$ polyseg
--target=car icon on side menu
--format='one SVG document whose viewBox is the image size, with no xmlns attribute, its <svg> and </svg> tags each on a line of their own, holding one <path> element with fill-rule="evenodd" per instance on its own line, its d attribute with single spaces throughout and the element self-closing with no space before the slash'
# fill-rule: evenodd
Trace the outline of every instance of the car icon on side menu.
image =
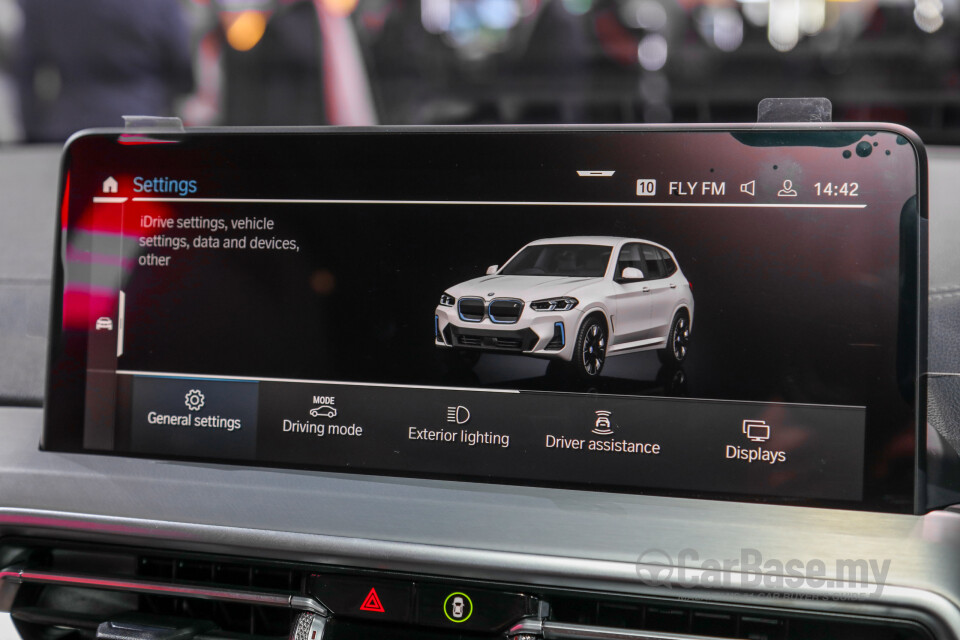
<svg viewBox="0 0 960 640">
<path fill-rule="evenodd" d="M 337 409 L 331 406 L 325 405 L 312 408 L 309 413 L 311 417 L 318 417 L 331 418 L 336 417 L 337 413 Z"/>
<path fill-rule="evenodd" d="M 606 357 L 653 349 L 664 363 L 678 365 L 686 358 L 693 324 L 694 304 L 692 288 L 669 249 L 654 242 L 635 238 L 584 236 L 543 239 L 528 243 L 502 267 L 490 266 L 485 276 L 462 282 L 444 291 L 435 312 L 435 346 L 468 355 L 486 351 L 555 359 L 569 363 L 579 376 L 590 379 L 601 374 Z"/>
</svg>

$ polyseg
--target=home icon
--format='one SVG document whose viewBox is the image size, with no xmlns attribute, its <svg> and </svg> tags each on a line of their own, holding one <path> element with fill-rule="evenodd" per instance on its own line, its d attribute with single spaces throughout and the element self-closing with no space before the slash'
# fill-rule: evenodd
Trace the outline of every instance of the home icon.
<svg viewBox="0 0 960 640">
<path fill-rule="evenodd" d="M 102 188 L 103 193 L 117 193 L 118 189 L 118 183 L 116 179 L 112 177 L 108 177 L 103 183 Z"/>
</svg>

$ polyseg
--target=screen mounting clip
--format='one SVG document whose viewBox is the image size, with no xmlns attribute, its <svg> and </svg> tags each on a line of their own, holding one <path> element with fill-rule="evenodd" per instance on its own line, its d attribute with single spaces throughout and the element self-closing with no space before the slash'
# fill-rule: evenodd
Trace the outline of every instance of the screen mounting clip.
<svg viewBox="0 0 960 640">
<path fill-rule="evenodd" d="M 758 106 L 757 123 L 828 123 L 832 121 L 832 104 L 828 98 L 768 98 L 761 100 Z"/>
<path fill-rule="evenodd" d="M 142 132 L 146 130 L 160 132 L 185 132 L 182 120 L 178 117 L 167 117 L 134 115 L 123 115 L 125 130 L 136 130 Z"/>
</svg>

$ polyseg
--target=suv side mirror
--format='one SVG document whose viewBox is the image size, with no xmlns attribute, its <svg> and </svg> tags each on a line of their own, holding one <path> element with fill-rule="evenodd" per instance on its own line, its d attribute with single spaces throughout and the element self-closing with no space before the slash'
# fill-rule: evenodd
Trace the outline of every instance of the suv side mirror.
<svg viewBox="0 0 960 640">
<path fill-rule="evenodd" d="M 627 267 L 622 270 L 621 277 L 624 280 L 641 280 L 645 277 L 641 270 L 634 267 Z"/>
<path fill-rule="evenodd" d="M 499 265 L 492 265 L 488 267 L 486 271 L 486 275 L 495 275 L 499 268 Z"/>
</svg>

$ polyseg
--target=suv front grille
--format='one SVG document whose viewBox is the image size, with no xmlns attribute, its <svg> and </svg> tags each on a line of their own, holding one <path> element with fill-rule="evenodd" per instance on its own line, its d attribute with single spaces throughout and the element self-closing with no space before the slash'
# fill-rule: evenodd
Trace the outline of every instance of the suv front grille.
<svg viewBox="0 0 960 640">
<path fill-rule="evenodd" d="M 520 338 L 512 337 L 491 337 L 485 338 L 481 336 L 460 334 L 457 337 L 458 344 L 464 346 L 479 347 L 485 345 L 503 349 L 516 350 L 522 350 L 523 346 L 523 342 Z"/>
<path fill-rule="evenodd" d="M 485 312 L 485 303 L 483 299 L 479 298 L 461 298 L 458 303 L 458 312 L 462 320 L 470 322 L 479 322 L 483 319 Z"/>
<path fill-rule="evenodd" d="M 447 326 L 450 330 L 451 343 L 455 346 L 470 348 L 477 348 L 508 352 L 531 351 L 540 337 L 530 328 L 518 330 L 496 329 L 485 330 L 471 327 L 465 328 Z"/>
<path fill-rule="evenodd" d="M 509 324 L 516 323 L 520 317 L 524 307 L 523 301 L 516 299 L 495 299 L 489 303 L 488 313 L 492 322 L 500 324 Z"/>
<path fill-rule="evenodd" d="M 481 322 L 486 315 L 495 324 L 514 324 L 520 319 L 524 306 L 524 302 L 518 299 L 506 298 L 494 299 L 488 304 L 484 299 L 476 297 L 464 297 L 459 300 L 457 306 L 459 315 L 462 320 L 468 322 Z"/>
</svg>

